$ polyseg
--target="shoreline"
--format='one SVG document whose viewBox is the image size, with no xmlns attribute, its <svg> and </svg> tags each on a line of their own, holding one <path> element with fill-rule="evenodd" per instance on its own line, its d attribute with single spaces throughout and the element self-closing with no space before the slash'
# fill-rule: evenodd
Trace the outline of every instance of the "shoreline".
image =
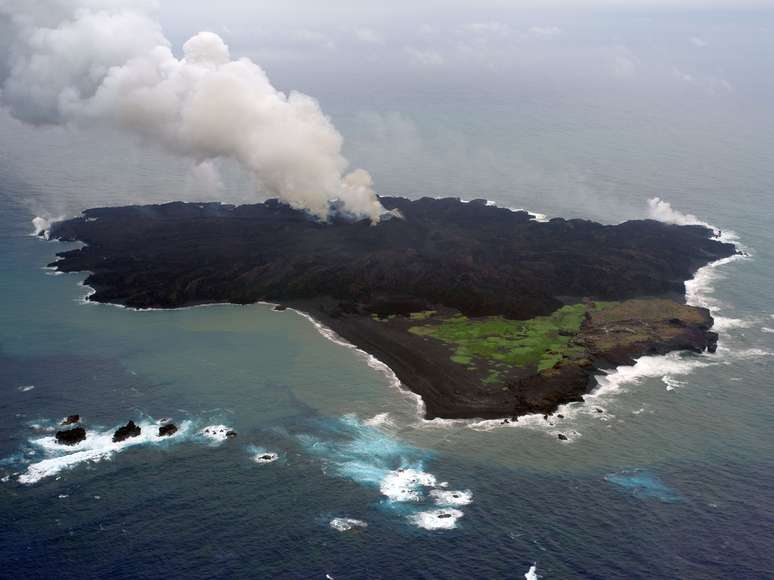
<svg viewBox="0 0 774 580">
<path fill-rule="evenodd" d="M 468 391 L 467 384 L 471 379 L 456 379 L 444 387 L 444 383 L 449 377 L 449 369 L 438 371 L 439 351 L 416 357 L 417 345 L 407 347 L 387 336 L 382 329 L 362 324 L 362 315 L 342 316 L 329 311 L 329 307 L 320 305 L 306 306 L 317 298 L 308 300 L 281 300 L 282 304 L 310 321 L 321 335 L 337 344 L 354 350 L 365 359 L 368 366 L 384 374 L 390 385 L 414 400 L 421 420 L 425 424 L 454 421 L 478 424 L 510 418 L 516 421 L 519 416 L 524 423 L 531 415 L 546 417 L 560 412 L 565 405 L 584 402 L 598 393 L 606 377 L 620 373 L 621 368 L 634 368 L 643 356 L 654 355 L 667 356 L 671 353 L 688 350 L 697 352 L 712 345 L 706 342 L 713 333 L 705 332 L 705 338 L 698 342 L 694 339 L 674 342 L 656 335 L 617 353 L 600 349 L 589 351 L 592 362 L 585 371 L 562 367 L 562 372 L 552 378 L 538 374 L 537 395 L 547 389 L 552 393 L 545 403 L 519 401 L 513 410 L 501 395 L 486 395 L 481 389 Z M 89 290 L 77 301 L 82 304 L 97 303 L 137 312 L 164 310 L 177 310 L 224 305 L 258 305 L 276 306 L 277 302 L 262 300 L 237 302 L 219 300 L 188 302 L 175 307 L 129 306 L 118 301 L 91 299 L 96 294 L 107 294 L 116 285 L 88 284 L 88 280 L 96 274 L 85 267 L 86 277 L 78 283 Z M 740 252 L 713 261 L 696 268 L 692 277 L 684 282 L 683 304 L 709 304 L 697 286 L 719 266 L 749 256 Z M 708 238 L 738 242 L 736 237 L 702 222 L 701 225 L 710 230 Z M 521 209 L 505 208 L 509 212 L 527 214 L 532 222 L 542 222 L 546 216 Z M 65 258 L 61 256 L 45 269 L 64 274 L 59 263 Z M 68 241 L 47 235 L 36 227 L 37 238 L 49 241 Z M 708 325 L 700 327 L 707 330 L 714 325 L 711 316 L 707 315 Z M 433 401 L 428 419 L 428 396 Z M 616 364 L 617 360 L 629 360 L 632 364 Z M 497 207 L 495 203 L 487 201 L 485 205 Z M 465 205 L 472 204 L 466 200 L 457 200 Z M 570 388 L 561 387 L 570 380 Z M 98 219 L 86 217 L 86 222 Z M 540 411 L 530 413 L 536 406 Z"/>
<path fill-rule="evenodd" d="M 563 414 L 568 420 L 591 405 L 597 397 L 615 394 L 622 386 L 617 384 L 611 389 L 609 384 L 602 384 L 607 378 L 616 384 L 614 377 L 625 374 L 629 370 L 634 371 L 624 383 L 635 381 L 640 377 L 657 376 L 647 372 L 639 376 L 634 369 L 644 360 L 669 361 L 688 351 L 677 350 L 658 355 L 643 355 L 634 359 L 634 364 L 600 367 L 589 377 L 595 384 L 587 393 L 583 394 L 581 401 L 571 401 L 558 405 L 553 414 L 534 413 L 521 415 L 506 423 L 500 418 L 484 418 L 468 417 L 458 418 L 434 417 L 429 420 L 426 416 L 426 403 L 423 396 L 409 388 L 397 375 L 391 367 L 375 355 L 344 339 L 341 335 L 308 312 L 289 305 L 286 309 L 309 321 L 320 335 L 336 345 L 352 350 L 365 361 L 369 367 L 388 378 L 388 386 L 397 390 L 404 399 L 411 399 L 415 405 L 419 428 L 432 428 L 454 426 L 463 426 L 476 431 L 487 431 L 502 427 L 533 427 L 550 428 L 557 425 L 549 419 Z M 80 304 L 103 305 L 135 312 L 154 312 L 186 310 L 208 307 L 267 306 L 273 311 L 280 303 L 261 301 L 248 304 L 238 304 L 227 302 L 212 302 L 169 308 L 143 308 L 131 307 L 118 303 L 94 301 L 87 299 L 97 291 L 83 279 L 78 285 L 89 290 L 87 294 L 77 300 Z M 749 254 L 737 254 L 732 256 L 721 258 L 698 269 L 692 278 L 686 281 L 686 285 L 727 264 L 752 258 Z M 709 363 L 688 364 L 685 372 L 671 372 L 675 375 L 687 374 L 695 368 Z M 692 296 L 701 299 L 701 290 L 692 290 Z M 686 292 L 686 303 L 690 303 L 688 292 Z M 575 438 L 571 436 L 565 443 L 570 443 Z"/>
</svg>

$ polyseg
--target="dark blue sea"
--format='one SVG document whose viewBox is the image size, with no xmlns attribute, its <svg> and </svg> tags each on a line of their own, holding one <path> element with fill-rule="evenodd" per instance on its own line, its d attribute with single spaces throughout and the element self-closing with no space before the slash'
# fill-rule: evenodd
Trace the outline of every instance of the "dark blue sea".
<svg viewBox="0 0 774 580">
<path fill-rule="evenodd" d="M 751 256 L 705 268 L 688 286 L 690 302 L 711 307 L 721 339 L 717 354 L 650 357 L 605 377 L 586 403 L 568 406 L 564 421 L 530 417 L 514 425 L 422 420 L 420 403 L 376 361 L 337 341 L 295 311 L 275 312 L 267 305 L 202 307 L 175 311 L 138 311 L 84 303 L 83 274 L 57 275 L 44 267 L 72 245 L 31 237 L 33 217 L 57 218 L 97 205 L 197 198 L 186 185 L 186 164 L 108 134 L 25 128 L 3 116 L 0 174 L 0 576 L 7 578 L 336 578 L 523 578 L 533 565 L 542 578 L 656 579 L 774 578 L 774 306 L 773 297 L 771 119 L 740 103 L 703 102 L 688 110 L 649 110 L 646 105 L 527 98 L 513 115 L 486 114 L 465 93 L 434 106 L 399 95 L 353 94 L 343 103 L 322 87 L 300 86 L 319 97 L 347 139 L 347 154 L 355 165 L 369 167 L 380 191 L 391 194 L 481 197 L 552 216 L 587 217 L 610 223 L 653 215 L 648 199 L 658 197 L 672 205 L 655 206 L 661 219 L 708 222 L 734 238 Z M 81 415 L 90 435 L 84 444 L 64 451 L 51 442 L 58 421 L 73 412 Z M 111 443 L 112 430 L 131 419 L 143 427 L 143 436 L 123 444 Z M 232 175 L 223 194 L 234 200 L 252 199 L 246 183 Z M 492 87 L 487 111 L 510 111 L 512 103 Z M 165 417 L 181 429 L 162 441 L 153 432 Z M 202 430 L 220 426 L 237 431 L 235 439 L 209 438 Z M 407 124 L 416 128 L 410 149 L 384 145 L 404 138 Z M 385 114 L 357 115 L 368 104 Z M 372 145 L 375 133 L 383 137 L 381 149 Z M 265 454 L 276 454 L 275 461 L 255 461 Z"/>
</svg>

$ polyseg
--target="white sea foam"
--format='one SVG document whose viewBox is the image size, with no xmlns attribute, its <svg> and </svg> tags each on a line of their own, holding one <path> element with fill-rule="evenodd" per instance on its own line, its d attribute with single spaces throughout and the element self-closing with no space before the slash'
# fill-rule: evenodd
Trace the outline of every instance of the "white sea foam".
<svg viewBox="0 0 774 580">
<path fill-rule="evenodd" d="M 279 456 L 277 453 L 271 452 L 257 452 L 253 457 L 254 461 L 259 464 L 265 464 L 274 462 L 278 460 Z"/>
<path fill-rule="evenodd" d="M 408 519 L 415 525 L 421 528 L 429 530 L 447 530 L 456 528 L 457 520 L 464 515 L 462 511 L 450 508 L 439 509 L 420 512 L 408 516 Z"/>
<path fill-rule="evenodd" d="M 338 531 L 342 532 L 347 531 L 358 528 L 365 528 L 369 525 L 364 521 L 352 518 L 334 518 L 329 522 L 330 527 Z"/>
<path fill-rule="evenodd" d="M 672 391 L 676 388 L 682 387 L 685 383 L 674 378 L 669 375 L 665 375 L 660 378 L 665 385 L 665 389 L 668 391 Z"/>
<path fill-rule="evenodd" d="M 448 419 L 437 417 L 430 419 L 424 419 L 424 412 L 418 415 L 418 422 L 413 426 L 421 428 L 431 428 L 446 429 L 455 428 L 471 424 L 471 419 Z"/>
<path fill-rule="evenodd" d="M 774 356 L 774 352 L 755 347 L 742 349 L 733 349 L 720 344 L 717 351 L 725 357 L 724 364 L 730 364 L 739 360 L 747 360 L 760 358 Z"/>
<path fill-rule="evenodd" d="M 32 390 L 36 388 L 35 387 L 34 385 L 23 385 L 16 388 L 21 392 L 27 392 Z"/>
<path fill-rule="evenodd" d="M 387 412 L 377 414 L 370 418 L 363 421 L 364 424 L 374 428 L 385 427 L 393 427 L 395 424 L 388 412 Z"/>
<path fill-rule="evenodd" d="M 51 225 L 56 222 L 61 221 L 66 217 L 62 215 L 55 218 L 38 216 L 32 219 L 33 231 L 31 235 L 38 237 L 42 237 L 48 241 L 50 238 L 50 233 Z"/>
<path fill-rule="evenodd" d="M 506 207 L 505 208 L 514 213 L 523 212 L 529 214 L 532 220 L 538 222 L 548 222 L 549 220 L 547 215 L 522 208 Z M 487 200 L 486 204 L 487 206 L 500 207 L 497 203 L 491 200 Z M 466 204 L 468 202 L 463 200 Z"/>
<path fill-rule="evenodd" d="M 210 425 L 198 431 L 200 435 L 214 442 L 222 442 L 228 439 L 228 433 L 234 431 L 230 427 L 223 425 Z"/>
<path fill-rule="evenodd" d="M 699 269 L 695 274 L 693 278 L 685 282 L 686 294 L 686 302 L 691 305 L 707 308 L 713 311 L 720 311 L 725 305 L 714 296 L 714 284 L 723 277 L 723 272 L 718 269 L 725 265 L 742 260 L 749 259 L 748 255 L 737 254 L 732 256 L 715 261 Z"/>
<path fill-rule="evenodd" d="M 98 432 L 88 432 L 85 440 L 73 446 L 65 446 L 58 443 L 54 437 L 44 437 L 30 442 L 45 453 L 47 458 L 35 463 L 30 464 L 25 472 L 18 477 L 18 481 L 23 484 L 34 484 L 45 478 L 57 475 L 78 465 L 89 462 L 97 462 L 111 459 L 115 453 L 119 453 L 127 448 L 143 444 L 158 443 L 167 440 L 180 440 L 190 428 L 190 421 L 183 421 L 176 433 L 168 437 L 159 437 L 157 423 L 143 422 L 138 423 L 142 430 L 140 436 L 129 438 L 121 442 L 113 442 L 112 439 L 115 429 Z"/>
<path fill-rule="evenodd" d="M 18 481 L 23 484 L 32 484 L 41 481 L 42 479 L 56 475 L 65 470 L 71 469 L 77 465 L 86 462 L 96 462 L 113 457 L 114 450 L 106 449 L 103 450 L 93 449 L 80 451 L 57 457 L 53 457 L 30 465 L 25 472 L 18 477 Z"/>
<path fill-rule="evenodd" d="M 635 364 L 630 366 L 621 366 L 597 377 L 597 387 L 590 393 L 583 396 L 583 402 L 574 402 L 559 406 L 555 414 L 547 418 L 539 414 L 520 416 L 518 420 L 505 423 L 501 420 L 487 420 L 468 423 L 469 428 L 479 431 L 489 431 L 502 428 L 525 428 L 543 431 L 555 437 L 560 433 L 555 428 L 556 415 L 562 415 L 564 423 L 571 423 L 581 415 L 594 417 L 599 420 L 608 420 L 612 416 L 607 413 L 599 413 L 595 410 L 611 397 L 615 396 L 629 385 L 636 385 L 649 378 L 669 377 L 669 381 L 676 381 L 673 376 L 687 375 L 699 368 L 721 364 L 720 360 L 711 358 L 707 355 L 696 355 L 692 353 L 673 352 L 662 356 L 644 356 L 636 359 Z M 580 432 L 563 430 L 561 433 L 568 438 L 563 443 L 571 442 L 581 436 Z M 672 387 L 679 383 L 673 382 Z"/>
<path fill-rule="evenodd" d="M 469 505 L 473 500 L 473 493 L 469 490 L 452 491 L 448 490 L 434 489 L 429 492 L 429 494 L 436 504 L 444 506 L 460 506 Z"/>
<path fill-rule="evenodd" d="M 774 328 L 766 327 L 761 327 L 761 332 L 768 333 L 774 333 Z"/>
<path fill-rule="evenodd" d="M 437 487 L 437 481 L 434 475 L 421 471 L 409 468 L 391 471 L 385 476 L 380 485 L 380 491 L 392 501 L 397 502 L 419 502 L 424 498 L 421 487 Z"/>
<path fill-rule="evenodd" d="M 637 359 L 634 365 L 619 367 L 613 371 L 598 378 L 599 387 L 588 397 L 592 398 L 617 392 L 627 385 L 640 383 L 643 379 L 668 377 L 672 381 L 674 375 L 684 375 L 689 374 L 698 368 L 719 364 L 718 361 L 712 361 L 705 355 L 689 355 L 679 352 L 674 352 L 661 356 L 644 356 Z M 666 379 L 664 384 L 669 384 Z"/>
<path fill-rule="evenodd" d="M 529 569 L 527 573 L 524 574 L 525 579 L 528 580 L 538 580 L 538 578 L 536 564 L 533 564 Z"/>
<path fill-rule="evenodd" d="M 719 269 L 730 263 L 740 260 L 749 259 L 752 252 L 742 244 L 735 232 L 728 230 L 722 230 L 702 220 L 691 214 L 686 214 L 672 208 L 671 204 L 657 197 L 648 200 L 650 217 L 668 223 L 683 225 L 701 225 L 710 229 L 715 233 L 714 238 L 725 243 L 733 243 L 742 253 L 733 255 L 713 262 L 699 269 L 691 280 L 685 281 L 686 301 L 689 305 L 704 307 L 713 311 L 715 329 L 722 331 L 732 328 L 749 326 L 755 322 L 719 316 L 717 312 L 721 311 L 725 305 L 714 296 L 715 284 L 725 274 Z"/>
</svg>

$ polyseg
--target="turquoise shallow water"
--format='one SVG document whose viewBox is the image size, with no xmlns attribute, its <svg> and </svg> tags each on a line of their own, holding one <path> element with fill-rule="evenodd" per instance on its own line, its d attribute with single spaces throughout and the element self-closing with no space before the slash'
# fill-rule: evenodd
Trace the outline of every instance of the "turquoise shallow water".
<svg viewBox="0 0 774 580">
<path fill-rule="evenodd" d="M 422 421 L 415 397 L 399 388 L 384 369 L 359 352 L 327 339 L 309 320 L 291 311 L 274 313 L 268 305 L 215 306 L 172 311 L 137 312 L 104 305 L 83 304 L 82 274 L 54 276 L 41 268 L 68 246 L 30 237 L 30 219 L 43 211 L 70 214 L 88 206 L 141 199 L 159 200 L 190 196 L 177 188 L 185 180 L 185 166 L 162 156 L 139 153 L 122 141 L 54 132 L 32 133 L 5 119 L 0 178 L 0 515 L 0 558 L 13 577 L 154 577 L 423 578 L 520 578 L 534 561 L 545 578 L 771 578 L 772 448 L 772 356 L 774 345 L 770 274 L 774 271 L 770 230 L 772 171 L 759 147 L 766 144 L 747 116 L 732 125 L 730 111 L 718 111 L 711 124 L 684 118 L 677 139 L 656 116 L 655 131 L 632 130 L 629 116 L 614 114 L 593 130 L 576 131 L 559 112 L 551 122 L 540 117 L 547 103 L 526 104 L 522 115 L 497 127 L 470 112 L 462 98 L 439 107 L 432 118 L 468 136 L 473 146 L 488 141 L 499 145 L 500 176 L 481 172 L 481 189 L 473 187 L 475 171 L 443 170 L 431 140 L 409 165 L 370 157 L 346 104 L 331 103 L 339 127 L 352 136 L 350 157 L 371 167 L 383 192 L 484 194 L 506 205 L 531 208 L 549 215 L 588 216 L 608 221 L 645 216 L 648 198 L 660 194 L 676 208 L 737 234 L 753 256 L 711 269 L 694 288 L 696 298 L 713 306 L 722 335 L 718 355 L 649 358 L 602 381 L 598 396 L 568 410 L 566 420 L 552 425 L 537 417 L 508 428 L 473 422 Z M 50 429 L 62 416 L 80 412 L 95 438 L 75 456 L 63 455 L 49 444 Z M 170 441 L 146 437 L 135 445 L 113 446 L 108 433 L 132 418 L 149 434 L 162 416 L 186 426 Z M 210 425 L 225 425 L 239 432 L 234 441 L 212 441 L 199 432 Z M 546 179 L 515 179 L 523 165 L 542 164 Z M 337 517 L 366 522 L 342 533 L 329 524 Z M 260 465 L 253 457 L 276 452 L 278 460 Z M 237 178 L 228 181 L 228 193 L 243 192 Z M 619 146 L 627 133 L 637 147 Z M 405 114 L 423 120 L 421 106 Z M 509 166 L 518 150 L 523 161 Z"/>
</svg>

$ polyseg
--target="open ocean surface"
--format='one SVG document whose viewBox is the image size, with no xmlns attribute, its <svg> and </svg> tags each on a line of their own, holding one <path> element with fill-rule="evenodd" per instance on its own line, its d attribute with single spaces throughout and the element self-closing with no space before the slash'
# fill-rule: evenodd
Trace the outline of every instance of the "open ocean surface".
<svg viewBox="0 0 774 580">
<path fill-rule="evenodd" d="M 55 275 L 42 268 L 70 245 L 30 237 L 32 217 L 70 215 L 90 206 L 209 196 L 190 191 L 185 163 L 111 136 L 27 129 L 0 115 L 0 576 L 10 578 L 446 578 L 522 578 L 533 563 L 543 578 L 774 578 L 774 377 L 773 122 L 765 110 L 734 101 L 703 101 L 678 111 L 620 100 L 529 98 L 515 105 L 495 86 L 485 112 L 465 93 L 438 103 L 432 91 L 414 96 L 363 94 L 341 103 L 319 86 L 299 87 L 320 97 L 346 139 L 348 158 L 373 172 L 379 192 L 479 197 L 556 216 L 582 216 L 609 222 L 647 216 L 647 199 L 660 195 L 677 209 L 735 234 L 752 256 L 705 270 L 691 286 L 691 300 L 712 307 L 722 337 L 717 355 L 646 358 L 603 379 L 598 394 L 566 411 L 567 418 L 552 425 L 537 416 L 507 427 L 471 422 L 422 421 L 415 397 L 399 389 L 387 372 L 361 353 L 328 339 L 305 317 L 259 305 L 137 312 L 105 305 L 84 304 L 83 274 Z M 108 434 L 131 418 L 150 431 L 161 417 L 170 417 L 183 429 L 161 443 L 150 436 L 114 446 Z M 92 436 L 83 446 L 63 452 L 51 444 L 52 429 L 63 416 L 79 412 Z M 226 169 L 226 199 L 250 199 L 250 185 Z M 214 442 L 199 433 L 209 425 L 225 425 L 239 432 L 235 440 Z M 264 451 L 278 454 L 276 462 L 259 464 L 253 458 Z M 383 113 L 362 115 L 364 102 Z M 439 508 L 453 517 L 436 518 Z"/>
</svg>

